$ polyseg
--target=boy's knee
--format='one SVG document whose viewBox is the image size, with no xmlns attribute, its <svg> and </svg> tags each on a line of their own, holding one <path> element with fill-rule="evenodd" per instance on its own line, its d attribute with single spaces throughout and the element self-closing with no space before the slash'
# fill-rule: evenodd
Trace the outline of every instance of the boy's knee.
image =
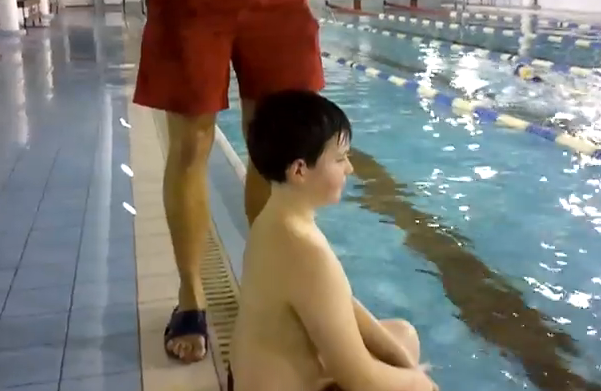
<svg viewBox="0 0 601 391">
<path fill-rule="evenodd" d="M 404 336 L 405 338 L 412 339 L 418 339 L 418 333 L 415 327 L 409 322 L 402 319 L 398 319 L 390 322 L 389 326 L 389 330 L 400 336 Z"/>
</svg>

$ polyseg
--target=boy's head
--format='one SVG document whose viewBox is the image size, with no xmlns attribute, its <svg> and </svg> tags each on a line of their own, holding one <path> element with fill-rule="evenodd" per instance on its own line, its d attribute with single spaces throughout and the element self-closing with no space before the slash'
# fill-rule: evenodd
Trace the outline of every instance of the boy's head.
<svg viewBox="0 0 601 391">
<path fill-rule="evenodd" d="M 534 72 L 533 68 L 525 64 L 519 63 L 516 67 L 514 71 L 514 75 L 524 80 L 529 80 L 533 78 L 534 76 Z"/>
<path fill-rule="evenodd" d="M 251 161 L 261 175 L 270 182 L 288 186 L 316 206 L 337 202 L 340 198 L 344 185 L 346 176 L 352 172 L 352 167 L 348 159 L 348 155 L 352 133 L 350 122 L 344 112 L 334 103 L 314 92 L 290 90 L 273 94 L 258 102 L 253 119 L 249 125 L 247 140 L 248 149 Z"/>
</svg>

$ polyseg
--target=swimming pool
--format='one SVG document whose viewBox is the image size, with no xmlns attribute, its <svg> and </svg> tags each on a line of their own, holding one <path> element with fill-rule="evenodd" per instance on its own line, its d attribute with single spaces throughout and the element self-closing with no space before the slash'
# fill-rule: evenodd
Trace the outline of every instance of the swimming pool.
<svg viewBox="0 0 601 391">
<path fill-rule="evenodd" d="M 601 169 L 585 158 L 575 156 L 540 138 L 496 126 L 476 123 L 471 119 L 431 105 L 385 81 L 372 78 L 326 59 L 324 65 L 328 84 L 323 93 L 343 107 L 352 120 L 355 134 L 352 160 L 355 168 L 341 204 L 323 210 L 319 215 L 319 222 L 345 267 L 356 294 L 378 317 L 402 317 L 411 321 L 420 331 L 424 356 L 438 368 L 432 374 L 443 390 L 517 390 L 525 387 L 541 390 L 563 391 L 575 389 L 601 390 L 601 340 L 597 329 L 601 295 L 601 264 L 594 260 L 601 251 Z M 366 62 L 408 78 L 435 56 L 423 54 L 436 50 L 384 37 L 327 26 L 322 28 L 323 51 L 346 51 Z M 220 115 L 219 125 L 237 152 L 246 160 L 246 153 L 239 129 L 239 113 L 235 87 L 231 89 L 233 109 Z M 458 54 L 435 52 L 443 64 Z M 398 64 L 382 64 L 380 56 L 405 65 L 399 70 Z M 436 87 L 454 90 L 440 82 Z M 427 71 L 416 75 L 422 80 Z"/>
<path fill-rule="evenodd" d="M 322 41 L 340 56 L 406 78 L 418 77 L 421 81 L 447 93 L 469 96 L 473 92 L 484 85 L 486 91 L 496 94 L 494 105 L 507 113 L 529 121 L 541 124 L 550 116 L 557 112 L 569 113 L 579 118 L 574 122 L 594 124 L 597 129 L 601 126 L 601 109 L 597 103 L 601 97 L 601 78 L 597 75 L 570 75 L 570 67 L 555 63 L 555 71 L 540 70 L 549 83 L 537 86 L 518 81 L 512 74 L 514 65 L 511 61 L 507 61 L 508 53 L 502 56 L 489 51 L 483 59 L 482 51 L 475 51 L 469 46 L 452 46 L 440 40 L 434 41 L 414 40 L 421 39 L 421 35 L 414 35 L 414 39 L 401 38 L 394 36 L 382 36 L 381 32 L 391 31 L 382 30 L 380 20 L 360 20 L 361 18 L 343 16 L 332 18 L 322 18 Z M 586 94 L 575 93 L 569 91 L 587 91 Z M 590 73 L 593 69 L 585 69 Z"/>
</svg>

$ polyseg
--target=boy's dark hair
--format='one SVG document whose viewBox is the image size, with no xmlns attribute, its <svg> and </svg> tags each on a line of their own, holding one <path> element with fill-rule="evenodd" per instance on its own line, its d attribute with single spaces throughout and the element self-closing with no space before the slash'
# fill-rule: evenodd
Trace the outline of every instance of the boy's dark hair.
<svg viewBox="0 0 601 391">
<path fill-rule="evenodd" d="M 336 104 L 314 92 L 293 90 L 276 93 L 268 96 L 258 102 L 253 119 L 250 123 L 247 136 L 247 145 L 250 158 L 259 173 L 267 180 L 282 183 L 286 181 L 286 171 L 295 160 L 302 158 L 309 167 L 313 167 L 324 150 L 327 142 L 334 137 L 338 137 L 339 142 L 350 141 L 352 137 L 351 126 L 347 116 Z"/>
</svg>

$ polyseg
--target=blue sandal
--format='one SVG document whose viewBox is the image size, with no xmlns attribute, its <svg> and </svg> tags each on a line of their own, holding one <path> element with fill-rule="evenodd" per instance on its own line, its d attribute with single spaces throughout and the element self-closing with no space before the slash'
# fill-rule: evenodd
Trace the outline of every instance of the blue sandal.
<svg viewBox="0 0 601 391">
<path fill-rule="evenodd" d="M 205 346 L 205 356 L 208 350 L 208 338 L 206 316 L 206 310 L 194 310 L 178 311 L 177 306 L 173 311 L 169 322 L 165 329 L 164 336 L 164 348 L 167 356 L 178 361 L 182 359 L 167 348 L 168 342 L 175 338 L 190 335 L 199 335 L 204 338 Z M 204 359 L 204 355 L 201 359 Z"/>
</svg>

